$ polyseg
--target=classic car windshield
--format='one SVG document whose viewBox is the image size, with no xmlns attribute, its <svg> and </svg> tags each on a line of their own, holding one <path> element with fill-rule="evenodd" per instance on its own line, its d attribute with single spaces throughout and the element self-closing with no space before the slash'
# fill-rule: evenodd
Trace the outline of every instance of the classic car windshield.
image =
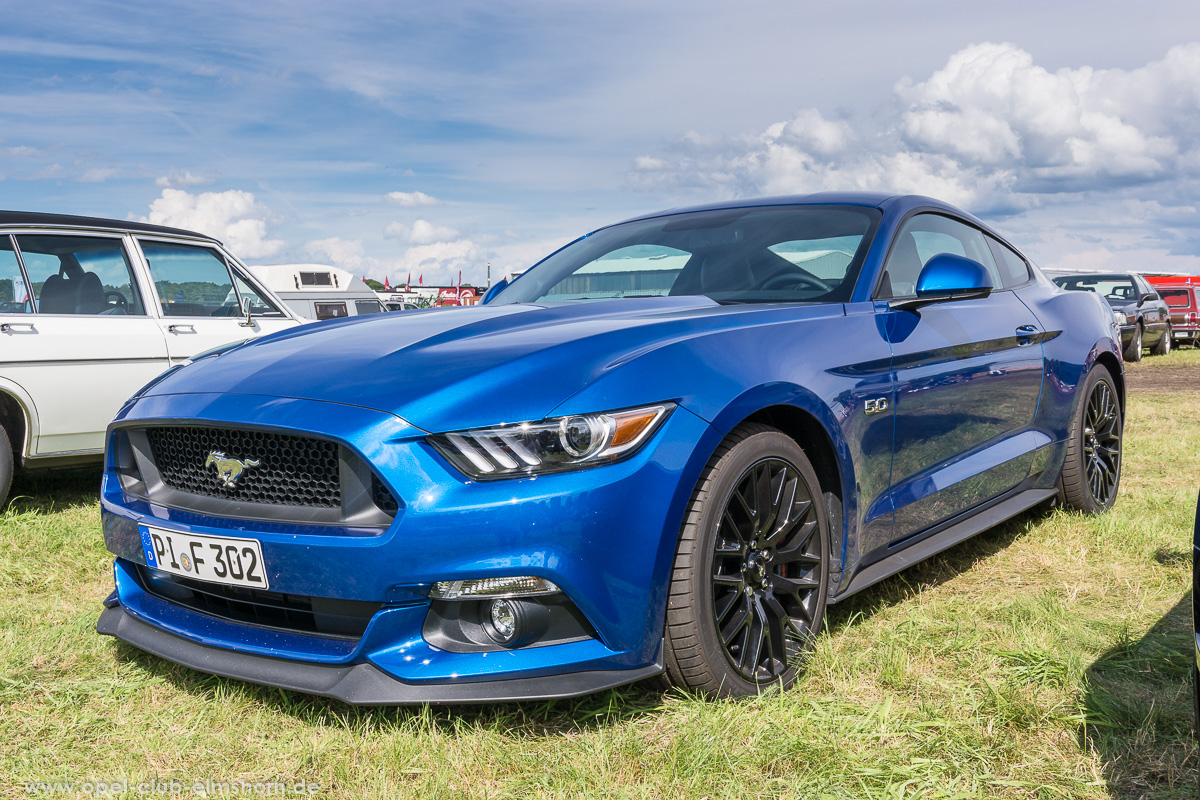
<svg viewBox="0 0 1200 800">
<path fill-rule="evenodd" d="M 568 246 L 537 264 L 495 298 L 495 304 L 656 296 L 705 295 L 721 303 L 784 302 L 841 302 L 849 299 L 861 263 L 881 214 L 875 209 L 846 206 L 781 206 L 704 211 L 658 217 L 605 228 Z"/>
<path fill-rule="evenodd" d="M 1091 275 L 1081 277 L 1061 276 L 1053 279 L 1056 284 L 1065 289 L 1079 291 L 1090 291 L 1100 294 L 1112 304 L 1121 305 L 1137 301 L 1139 294 L 1138 290 L 1133 281 L 1128 277 L 1116 275 Z"/>
</svg>

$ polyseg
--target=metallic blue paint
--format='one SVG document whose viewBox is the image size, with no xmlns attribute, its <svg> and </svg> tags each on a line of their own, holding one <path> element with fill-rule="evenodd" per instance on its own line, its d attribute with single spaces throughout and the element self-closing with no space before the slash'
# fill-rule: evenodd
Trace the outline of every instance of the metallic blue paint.
<svg viewBox="0 0 1200 800">
<path fill-rule="evenodd" d="M 440 684 L 647 667 L 660 657 L 668 577 L 682 519 L 701 472 L 724 437 L 747 418 L 778 420 L 808 451 L 826 454 L 821 486 L 841 503 L 842 529 L 833 531 L 833 599 L 843 596 L 854 575 L 931 530 L 1026 489 L 1054 487 L 1061 469 L 1077 388 L 1092 366 L 1103 363 L 1121 384 L 1120 350 L 1106 306 L 1088 293 L 1062 292 L 1035 269 L 1029 283 L 984 297 L 896 310 L 873 298 L 894 233 L 908 216 L 925 210 L 952 216 L 1001 238 L 978 220 L 931 198 L 856 194 L 826 194 L 719 204 L 708 208 L 841 204 L 877 207 L 883 214 L 848 303 L 719 305 L 703 295 L 432 310 L 329 321 L 267 337 L 165 375 L 125 405 L 109 430 L 178 420 L 264 428 L 337 440 L 364 458 L 399 500 L 400 510 L 387 530 L 251 522 L 162 508 L 124 494 L 109 453 L 102 494 L 103 533 L 116 561 L 117 598 L 127 613 L 188 641 L 301 663 L 372 663 L 402 683 Z M 131 568 L 143 562 L 138 523 L 214 535 L 250 536 L 260 541 L 272 591 L 384 603 L 359 642 L 350 643 L 220 621 L 156 598 L 140 589 Z M 424 441 L 427 434 L 664 402 L 679 407 L 637 454 L 616 464 L 532 478 L 475 482 L 455 470 Z M 433 581 L 534 574 L 557 583 L 597 634 L 583 641 L 486 653 L 453 653 L 432 648 L 421 635 Z M 929 288 L 979 287 L 981 278 L 957 260 L 944 259 Z M 888 413 L 867 415 L 865 401 L 887 399 Z"/>
<path fill-rule="evenodd" d="M 932 257 L 925 265 L 919 276 L 916 289 L 917 296 L 924 298 L 959 294 L 972 291 L 993 288 L 991 277 L 982 265 L 971 259 L 948 253 L 942 253 Z"/>
</svg>

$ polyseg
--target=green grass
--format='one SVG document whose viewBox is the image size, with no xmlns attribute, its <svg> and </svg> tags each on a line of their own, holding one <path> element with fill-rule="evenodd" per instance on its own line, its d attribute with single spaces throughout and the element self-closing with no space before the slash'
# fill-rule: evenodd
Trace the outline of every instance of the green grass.
<svg viewBox="0 0 1200 800">
<path fill-rule="evenodd" d="M 1191 734 L 1190 664 L 1191 532 L 1200 466 L 1200 424 L 1191 395 L 1150 392 L 1130 396 L 1122 493 L 1115 510 L 1097 519 L 1060 511 L 1027 514 L 886 581 L 832 609 L 806 675 L 792 690 L 741 703 L 711 702 L 641 685 L 570 702 L 445 709 L 353 709 L 339 703 L 220 679 L 181 668 L 94 633 L 94 623 L 111 583 L 110 562 L 99 536 L 96 470 L 20 479 L 0 526 L 0 793 L 26 797 L 25 781 L 130 780 L 177 780 L 189 797 L 193 780 L 319 783 L 318 797 L 493 798 L 509 797 L 1086 798 L 1195 798 L 1200 757 Z M 1171 365 L 1200 371 L 1200 351 L 1189 350 L 1130 366 L 1131 372 Z"/>
</svg>

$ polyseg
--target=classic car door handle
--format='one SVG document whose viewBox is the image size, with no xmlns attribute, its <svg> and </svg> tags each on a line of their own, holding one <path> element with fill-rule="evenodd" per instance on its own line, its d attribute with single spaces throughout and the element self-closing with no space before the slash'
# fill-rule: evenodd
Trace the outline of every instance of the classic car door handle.
<svg viewBox="0 0 1200 800">
<path fill-rule="evenodd" d="M 1018 340 L 1018 346 L 1026 346 L 1033 343 L 1033 338 L 1039 333 L 1039 329 L 1033 325 L 1023 325 L 1016 328 L 1015 332 Z"/>
<path fill-rule="evenodd" d="M 19 328 L 25 329 L 31 332 L 36 332 L 33 322 L 14 322 L 0 324 L 0 332 L 13 332 Z"/>
<path fill-rule="evenodd" d="M 195 328 L 193 324 L 172 324 L 168 326 L 168 331 L 174 333 L 184 332 L 195 333 Z"/>
</svg>

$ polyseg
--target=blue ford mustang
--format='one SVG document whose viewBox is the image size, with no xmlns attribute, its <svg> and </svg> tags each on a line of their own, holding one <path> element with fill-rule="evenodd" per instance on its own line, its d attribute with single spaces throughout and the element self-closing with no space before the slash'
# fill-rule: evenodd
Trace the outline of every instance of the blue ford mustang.
<svg viewBox="0 0 1200 800">
<path fill-rule="evenodd" d="M 1119 486 L 1124 389 L 1121 353 L 1111 311 L 1094 294 L 1061 291 L 1011 245 L 976 218 L 928 197 L 824 194 L 735 202 L 654 214 L 600 229 L 559 250 L 473 308 L 336 320 L 249 342 L 169 372 L 129 401 L 110 427 L 102 496 L 104 537 L 115 559 L 115 587 L 97 630 L 201 671 L 363 703 L 463 702 L 571 696 L 662 674 L 677 686 L 733 697 L 794 681 L 828 604 L 1053 497 L 1092 514 L 1112 506 Z"/>
</svg>

